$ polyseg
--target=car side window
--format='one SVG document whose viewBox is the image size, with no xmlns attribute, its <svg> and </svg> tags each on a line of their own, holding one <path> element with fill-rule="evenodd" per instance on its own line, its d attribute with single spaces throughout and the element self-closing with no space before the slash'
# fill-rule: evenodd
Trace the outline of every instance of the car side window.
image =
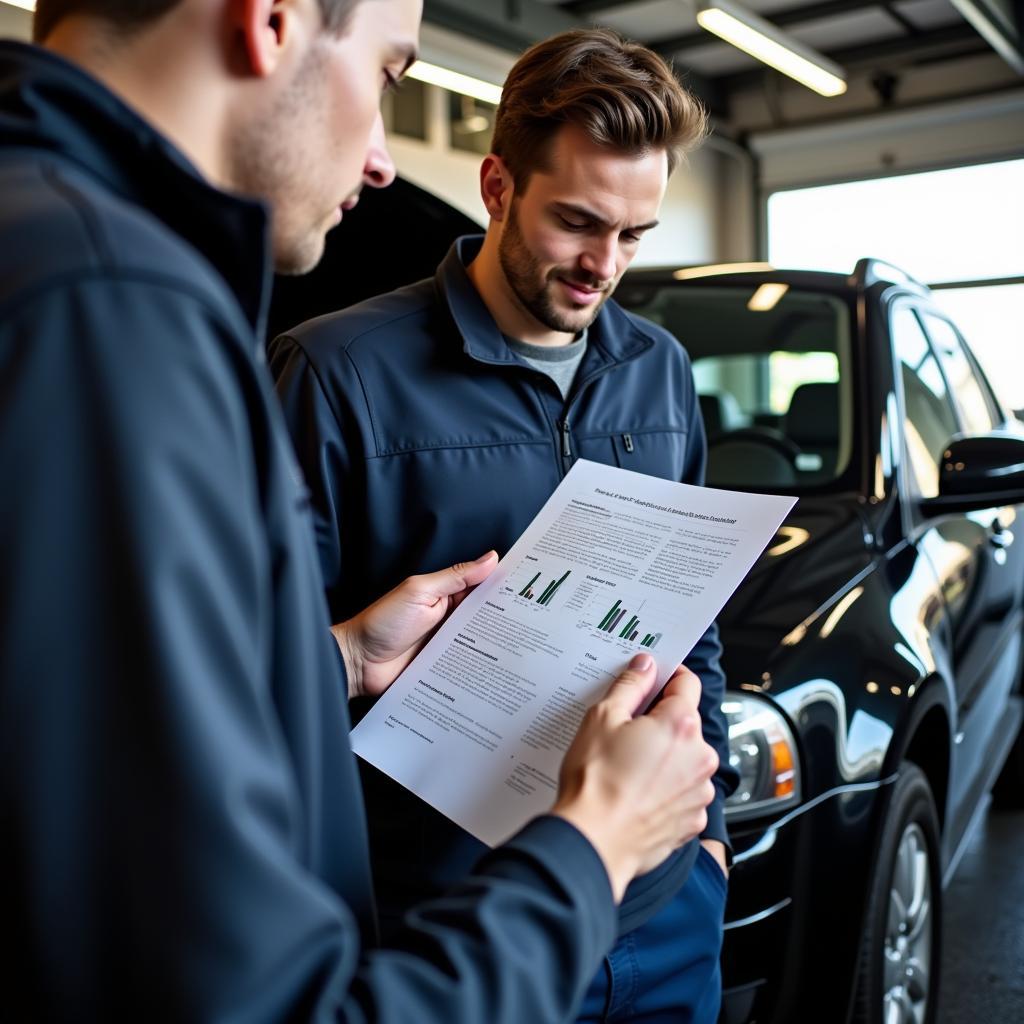
<svg viewBox="0 0 1024 1024">
<path fill-rule="evenodd" d="M 910 472 L 910 480 L 919 498 L 935 497 L 938 493 L 939 461 L 949 441 L 960 429 L 945 379 L 918 318 L 909 306 L 899 306 L 892 313 L 892 337 L 904 395 L 905 414 L 903 422 L 906 454 Z"/>
<path fill-rule="evenodd" d="M 961 341 L 952 324 L 941 317 L 926 313 L 924 317 L 926 329 L 939 356 L 955 400 L 959 408 L 966 433 L 987 433 L 995 426 L 990 406 Z"/>
</svg>

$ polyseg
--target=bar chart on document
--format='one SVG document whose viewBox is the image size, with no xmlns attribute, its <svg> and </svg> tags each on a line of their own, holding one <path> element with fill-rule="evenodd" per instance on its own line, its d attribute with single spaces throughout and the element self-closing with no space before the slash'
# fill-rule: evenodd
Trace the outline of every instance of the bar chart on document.
<svg viewBox="0 0 1024 1024">
<path fill-rule="evenodd" d="M 586 629 L 597 639 L 631 650 L 642 648 L 653 651 L 657 648 L 663 634 L 671 630 L 673 613 L 667 608 L 661 608 L 648 598 L 634 598 L 616 588 L 614 593 L 603 592 L 594 595 L 587 604 L 577 625 L 577 629 Z"/>
<path fill-rule="evenodd" d="M 528 554 L 519 565 L 511 572 L 501 588 L 501 595 L 514 597 L 519 605 L 532 604 L 536 609 L 548 608 L 560 603 L 571 583 L 573 575 L 572 570 L 564 565 L 557 564 L 553 559 L 546 559 Z"/>
</svg>

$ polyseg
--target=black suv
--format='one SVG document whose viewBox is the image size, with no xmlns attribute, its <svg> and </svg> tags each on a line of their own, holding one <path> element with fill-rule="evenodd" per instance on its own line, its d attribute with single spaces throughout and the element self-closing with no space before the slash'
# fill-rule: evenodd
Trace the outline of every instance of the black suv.
<svg viewBox="0 0 1024 1024">
<path fill-rule="evenodd" d="M 1018 803 L 1024 790 L 1021 692 L 1024 542 L 1014 543 L 1024 496 L 1024 428 L 1004 411 L 959 333 L 924 286 L 878 261 L 862 260 L 852 275 L 722 267 L 630 272 L 615 296 L 626 306 L 670 329 L 691 354 L 709 438 L 708 485 L 799 495 L 797 506 L 721 617 L 732 759 L 743 780 L 727 807 L 736 855 L 726 916 L 724 1021 L 923 1023 L 934 1020 L 940 951 L 942 891 L 992 790 Z"/>
</svg>

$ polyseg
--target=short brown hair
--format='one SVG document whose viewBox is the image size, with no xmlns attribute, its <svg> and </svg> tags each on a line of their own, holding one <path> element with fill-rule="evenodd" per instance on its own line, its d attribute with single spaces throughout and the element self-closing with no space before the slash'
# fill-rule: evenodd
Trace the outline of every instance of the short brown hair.
<svg viewBox="0 0 1024 1024">
<path fill-rule="evenodd" d="M 698 100 L 680 84 L 669 66 L 654 52 L 607 29 L 570 30 L 535 45 L 522 55 L 507 76 L 496 117 L 491 150 L 506 163 L 519 191 L 524 189 L 531 173 L 545 167 L 552 139 L 561 126 L 571 124 L 583 130 L 593 142 L 631 154 L 665 148 L 671 174 L 683 154 L 697 146 L 707 134 L 707 114 Z"/>
<path fill-rule="evenodd" d="M 73 14 L 81 14 L 102 18 L 125 33 L 138 29 L 166 14 L 179 4 L 182 0 L 37 0 L 33 24 L 33 38 L 38 42 L 42 42 L 62 19 Z M 362 0 L 319 0 L 325 28 L 330 32 L 342 33 L 352 11 Z"/>
</svg>

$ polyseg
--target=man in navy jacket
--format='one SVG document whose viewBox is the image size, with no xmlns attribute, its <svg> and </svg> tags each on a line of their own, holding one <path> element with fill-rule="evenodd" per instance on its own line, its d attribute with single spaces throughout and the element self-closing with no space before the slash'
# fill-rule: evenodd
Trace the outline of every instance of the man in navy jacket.
<svg viewBox="0 0 1024 1024">
<path fill-rule="evenodd" d="M 614 938 L 614 906 L 631 878 L 703 828 L 715 759 L 698 735 L 696 681 L 681 669 L 660 714 L 630 718 L 653 681 L 652 667 L 636 663 L 588 718 L 566 760 L 558 802 L 440 899 L 414 909 L 386 948 L 377 947 L 363 806 L 348 740 L 348 693 L 380 693 L 465 590 L 488 575 L 494 554 L 410 581 L 330 633 L 306 501 L 260 349 L 270 263 L 295 271 L 312 265 L 359 184 L 384 184 L 394 173 L 380 137 L 379 93 L 412 59 L 420 17 L 416 0 L 236 0 L 39 0 L 36 32 L 44 47 L 0 43 L 0 759 L 0 873 L 5 937 L 4 1007 L 11 1020 L 557 1022 L 574 1012 L 590 974 Z"/>
<path fill-rule="evenodd" d="M 609 298 L 645 232 L 655 226 L 668 176 L 681 153 L 704 135 L 705 115 L 657 56 L 602 29 L 565 33 L 527 51 L 509 74 L 496 117 L 493 151 L 482 163 L 480 191 L 491 220 L 485 238 L 464 237 L 455 244 L 433 278 L 308 323 L 273 341 L 269 359 L 312 496 L 320 556 L 331 614 L 341 618 L 412 573 L 446 564 L 467 542 L 507 551 L 578 457 L 694 484 L 703 484 L 706 444 L 688 356 L 666 331 L 626 312 Z M 727 841 L 722 802 L 737 782 L 728 757 L 717 629 L 713 625 L 686 661 L 701 679 L 704 734 L 722 759 L 704 836 L 631 885 L 620 912 L 620 940 L 588 992 L 583 1016 L 603 1020 L 663 1017 L 711 1024 L 718 1015 Z M 363 765 L 378 895 L 384 924 L 399 920 L 405 906 L 438 892 L 463 874 L 483 850 L 479 843 L 380 773 Z"/>
</svg>

